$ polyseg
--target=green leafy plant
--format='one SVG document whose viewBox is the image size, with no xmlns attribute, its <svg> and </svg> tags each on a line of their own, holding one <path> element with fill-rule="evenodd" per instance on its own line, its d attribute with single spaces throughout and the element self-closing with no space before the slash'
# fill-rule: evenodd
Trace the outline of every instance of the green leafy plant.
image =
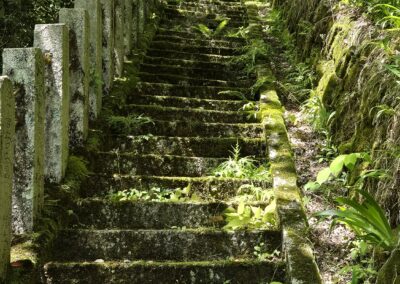
<svg viewBox="0 0 400 284">
<path fill-rule="evenodd" d="M 254 39 L 249 41 L 247 45 L 240 50 L 242 54 L 235 57 L 231 60 L 231 64 L 237 66 L 244 65 L 244 71 L 249 74 L 255 71 L 255 67 L 258 60 L 264 60 L 268 59 L 269 55 L 271 54 L 271 50 L 269 45 L 265 44 L 265 42 L 261 39 Z"/>
<path fill-rule="evenodd" d="M 329 112 L 325 107 L 319 96 L 312 91 L 310 98 L 302 105 L 301 110 L 303 114 L 304 114 L 306 118 L 312 125 L 315 130 L 321 132 L 328 131 L 329 124 L 332 119 L 336 114 L 335 112 Z"/>
<path fill-rule="evenodd" d="M 142 115 L 136 115 L 132 114 L 128 116 L 111 116 L 107 118 L 107 123 L 110 130 L 113 134 L 117 134 L 126 135 L 130 134 L 136 129 L 143 125 L 148 124 L 154 124 L 153 120 L 149 117 Z"/>
<path fill-rule="evenodd" d="M 255 206 L 250 205 L 245 202 L 240 202 L 236 208 L 232 207 L 227 208 L 224 213 L 224 216 L 227 223 L 223 228 L 227 230 L 248 229 L 259 229 L 275 227 L 277 218 L 276 215 L 276 202 L 274 201 L 268 205 L 263 208 L 263 207 L 259 205 Z"/>
<path fill-rule="evenodd" d="M 333 217 L 333 226 L 337 223 L 343 223 L 350 227 L 360 239 L 389 251 L 393 249 L 397 244 L 399 239 L 398 230 L 392 230 L 383 210 L 370 194 L 368 192 L 361 190 L 356 191 L 364 200 L 361 202 L 358 201 L 358 197 L 350 198 L 339 197 L 335 200 L 339 203 L 339 210 L 329 210 L 317 213 L 316 216 L 323 217 Z"/>
<path fill-rule="evenodd" d="M 265 251 L 265 243 L 260 243 L 260 244 L 254 247 L 254 253 L 253 253 L 257 258 L 257 259 L 261 261 L 265 261 L 267 260 L 272 261 L 280 258 L 281 253 L 279 250 L 275 250 L 271 253 Z"/>
<path fill-rule="evenodd" d="M 221 35 L 221 34 L 229 23 L 229 19 L 225 19 L 221 21 L 215 29 L 212 29 L 207 26 L 203 24 L 198 24 L 198 26 L 194 28 L 201 33 L 204 37 L 209 38 L 217 37 L 217 36 Z"/>
<path fill-rule="evenodd" d="M 240 157 L 240 147 L 238 142 L 231 152 L 231 157 L 226 161 L 220 164 L 212 173 L 217 177 L 241 178 L 244 179 L 257 179 L 270 180 L 270 174 L 268 165 L 258 164 L 255 159 L 248 157 Z"/>
<path fill-rule="evenodd" d="M 129 201 L 146 201 L 169 202 L 178 202 L 195 201 L 199 201 L 200 199 L 196 194 L 191 191 L 191 184 L 184 188 L 169 189 L 165 189 L 157 187 L 154 187 L 148 190 L 144 190 L 132 189 L 120 191 L 109 195 L 109 199 L 114 202 Z"/>
</svg>

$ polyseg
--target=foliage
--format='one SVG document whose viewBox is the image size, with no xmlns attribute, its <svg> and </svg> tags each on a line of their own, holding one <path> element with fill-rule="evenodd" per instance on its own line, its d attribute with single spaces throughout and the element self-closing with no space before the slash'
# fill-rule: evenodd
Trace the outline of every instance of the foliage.
<svg viewBox="0 0 400 284">
<path fill-rule="evenodd" d="M 154 187 L 148 190 L 143 190 L 131 189 L 117 192 L 109 195 L 109 199 L 114 202 L 127 201 L 147 201 L 170 202 L 180 202 L 195 201 L 199 201 L 200 199 L 195 193 L 191 192 L 191 185 L 189 184 L 188 186 L 182 189 L 181 188 L 171 189 L 165 189 L 157 187 Z"/>
<path fill-rule="evenodd" d="M 252 158 L 248 157 L 240 157 L 240 147 L 238 142 L 231 152 L 231 157 L 226 161 L 220 164 L 214 171 L 214 175 L 218 177 L 238 178 L 247 179 L 257 179 L 270 180 L 270 174 L 268 166 L 264 165 L 258 165 L 256 160 Z"/>
<path fill-rule="evenodd" d="M 107 123 L 110 130 L 113 134 L 123 134 L 127 135 L 131 133 L 142 125 L 154 123 L 152 119 L 149 117 L 142 115 L 137 115 L 131 114 L 127 116 L 111 116 L 107 118 Z"/>
<path fill-rule="evenodd" d="M 200 32 L 203 36 L 207 38 L 211 38 L 216 37 L 222 34 L 229 22 L 229 19 L 223 19 L 214 30 L 210 28 L 203 24 L 198 24 L 198 25 L 195 29 Z"/>
<path fill-rule="evenodd" d="M 324 105 L 319 96 L 316 93 L 312 92 L 310 98 L 302 105 L 301 110 L 305 117 L 312 125 L 315 130 L 321 133 L 324 132 L 329 132 L 329 126 L 331 119 L 335 116 L 336 112 L 329 112 Z"/>
<path fill-rule="evenodd" d="M 339 210 L 329 210 L 317 213 L 317 216 L 324 217 L 334 217 L 333 225 L 339 222 L 347 225 L 356 233 L 357 237 L 374 245 L 390 251 L 397 245 L 399 237 L 397 230 L 392 230 L 383 210 L 370 194 L 362 190 L 357 191 L 364 200 L 361 204 L 356 197 L 352 198 L 339 197 L 335 200 L 340 204 Z"/>
<path fill-rule="evenodd" d="M 81 183 L 88 177 L 90 173 L 87 167 L 88 162 L 84 159 L 80 157 L 74 156 L 70 156 L 68 162 L 67 168 L 64 180 L 62 186 L 63 189 L 73 194 L 76 194 L 80 188 Z"/>
<path fill-rule="evenodd" d="M 253 39 L 248 42 L 248 44 L 241 49 L 241 54 L 235 57 L 231 60 L 231 64 L 236 65 L 244 65 L 244 71 L 249 74 L 255 71 L 256 63 L 260 60 L 267 60 L 271 52 L 270 50 L 270 46 L 265 44 L 265 42 L 261 39 Z"/>
<path fill-rule="evenodd" d="M 274 227 L 276 226 L 276 202 L 274 201 L 267 205 L 264 209 L 261 205 L 253 206 L 244 202 L 239 202 L 237 208 L 231 207 L 227 208 L 224 213 L 224 216 L 227 223 L 223 228 L 228 230 L 247 229 L 264 229 Z"/>
</svg>

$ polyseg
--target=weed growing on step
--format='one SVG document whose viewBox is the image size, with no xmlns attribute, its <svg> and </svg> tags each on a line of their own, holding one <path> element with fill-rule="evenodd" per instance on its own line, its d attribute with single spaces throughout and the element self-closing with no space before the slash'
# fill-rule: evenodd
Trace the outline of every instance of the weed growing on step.
<svg viewBox="0 0 400 284">
<path fill-rule="evenodd" d="M 254 159 L 250 157 L 240 157 L 240 147 L 238 142 L 231 152 L 231 157 L 226 161 L 222 163 L 213 171 L 213 175 L 217 177 L 235 178 L 246 179 L 255 179 L 259 180 L 270 181 L 271 177 L 268 165 L 264 164 L 260 164 Z"/>
<path fill-rule="evenodd" d="M 281 260 L 281 253 L 279 250 L 275 250 L 271 253 L 265 251 L 265 243 L 261 242 L 261 243 L 254 247 L 254 251 L 253 253 L 259 261 L 267 261 L 265 260 L 272 261 L 276 262 L 280 260 Z M 274 282 L 277 283 L 279 282 Z"/>
<path fill-rule="evenodd" d="M 187 202 L 191 201 L 194 202 L 200 200 L 199 196 L 191 191 L 191 184 L 184 188 L 168 189 L 158 188 L 160 187 L 154 187 L 148 190 L 144 190 L 132 189 L 121 191 L 109 195 L 109 199 L 114 202 L 129 201 L 145 201 L 168 202 Z"/>
<path fill-rule="evenodd" d="M 208 38 L 208 39 L 217 37 L 221 35 L 229 23 L 229 19 L 225 19 L 221 21 L 215 29 L 212 29 L 203 24 L 198 24 L 198 26 L 194 28 L 201 33 L 204 37 Z"/>
<path fill-rule="evenodd" d="M 236 66 L 244 66 L 244 70 L 248 75 L 254 72 L 256 67 L 256 63 L 261 60 L 267 60 L 271 53 L 270 45 L 266 45 L 264 41 L 260 39 L 254 39 L 249 41 L 247 45 L 241 49 L 241 54 L 233 58 L 230 62 L 231 65 Z"/>
<path fill-rule="evenodd" d="M 227 230 L 250 229 L 268 229 L 275 228 L 277 224 L 276 202 L 274 201 L 268 205 L 264 206 L 260 205 L 252 205 L 249 203 L 243 202 L 239 202 L 236 208 L 234 207 L 230 207 L 225 210 L 224 215 L 225 219 L 227 223 L 223 228 Z"/>
<path fill-rule="evenodd" d="M 274 192 L 270 189 L 266 189 L 249 184 L 245 184 L 239 188 L 235 197 L 230 200 L 233 205 L 225 210 L 224 214 L 225 220 L 227 223 L 223 228 L 229 230 L 246 229 L 260 229 L 273 228 L 277 226 L 276 204 L 274 200 Z"/>
<path fill-rule="evenodd" d="M 127 135 L 132 134 L 135 130 L 144 125 L 149 124 L 154 124 L 153 120 L 150 117 L 142 115 L 136 115 L 132 114 L 128 116 L 111 116 L 107 118 L 107 123 L 110 130 L 113 134 L 123 135 Z"/>
</svg>

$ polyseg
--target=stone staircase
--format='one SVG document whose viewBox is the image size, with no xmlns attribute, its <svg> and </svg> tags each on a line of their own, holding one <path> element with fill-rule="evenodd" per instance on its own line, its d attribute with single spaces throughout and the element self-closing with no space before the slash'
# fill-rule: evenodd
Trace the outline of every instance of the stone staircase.
<svg viewBox="0 0 400 284">
<path fill-rule="evenodd" d="M 282 238 L 280 230 L 247 230 L 227 231 L 222 228 L 224 224 L 223 213 L 228 206 L 227 200 L 235 195 L 241 185 L 250 183 L 267 189 L 272 185 L 265 181 L 254 181 L 226 178 L 210 177 L 212 170 L 228 158 L 233 147 L 238 143 L 241 148 L 241 156 L 253 156 L 261 161 L 267 158 L 263 126 L 257 120 L 248 118 L 246 113 L 239 111 L 246 102 L 224 91 L 239 91 L 250 97 L 249 88 L 255 80 L 230 68 L 227 64 L 245 42 L 240 39 L 221 36 L 211 40 L 193 29 L 194 24 L 203 23 L 212 27 L 221 16 L 232 18 L 227 28 L 236 28 L 246 23 L 246 11 L 239 1 L 186 0 L 179 3 L 170 2 L 165 11 L 165 17 L 140 67 L 140 81 L 135 89 L 127 95 L 127 103 L 117 115 L 141 114 L 151 117 L 154 122 L 141 126 L 128 136 L 120 135 L 107 137 L 99 151 L 88 156 L 91 175 L 82 187 L 82 199 L 75 204 L 76 223 L 61 231 L 55 243 L 51 261 L 45 265 L 45 281 L 52 284 L 61 283 L 267 283 L 284 280 L 284 264 L 280 261 L 259 260 L 254 253 L 256 246 L 261 246 L 264 253 L 272 253 L 281 249 Z M 203 197 L 211 196 L 213 200 L 179 202 L 131 201 L 112 202 L 109 198 L 109 193 L 132 188 L 149 191 L 153 187 L 173 189 L 186 187 L 190 184 L 192 191 Z"/>
</svg>

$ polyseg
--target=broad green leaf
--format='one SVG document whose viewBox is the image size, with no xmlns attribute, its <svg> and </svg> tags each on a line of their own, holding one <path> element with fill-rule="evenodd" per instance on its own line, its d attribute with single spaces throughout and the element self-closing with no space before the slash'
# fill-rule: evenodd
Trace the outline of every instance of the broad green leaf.
<svg viewBox="0 0 400 284">
<path fill-rule="evenodd" d="M 353 170 L 356 164 L 358 158 L 356 153 L 351 153 L 353 154 L 346 155 L 345 159 L 344 160 L 344 164 L 349 170 Z"/>
<path fill-rule="evenodd" d="M 317 183 L 319 183 L 321 185 L 327 181 L 328 181 L 331 175 L 331 172 L 330 168 L 326 168 L 322 170 L 318 173 L 317 179 Z"/>
<path fill-rule="evenodd" d="M 329 167 L 332 174 L 337 177 L 342 172 L 344 164 L 345 159 L 347 155 L 341 155 L 339 156 L 333 160 Z"/>
</svg>

